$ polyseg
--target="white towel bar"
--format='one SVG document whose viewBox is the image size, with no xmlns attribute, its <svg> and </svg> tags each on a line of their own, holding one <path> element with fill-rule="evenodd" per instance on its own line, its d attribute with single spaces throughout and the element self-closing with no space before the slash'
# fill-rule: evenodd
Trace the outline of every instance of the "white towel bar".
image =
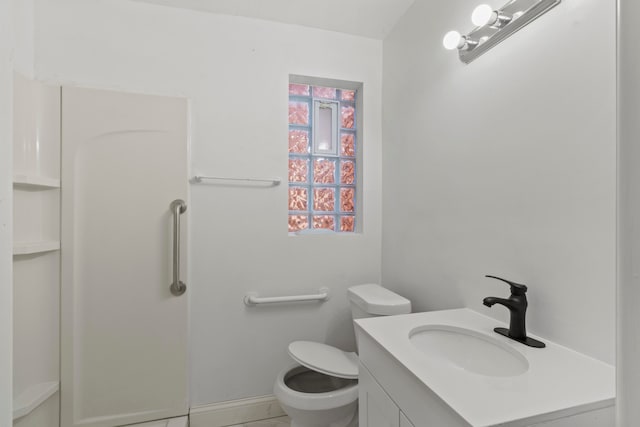
<svg viewBox="0 0 640 427">
<path fill-rule="evenodd" d="M 260 183 L 267 183 L 273 186 L 278 186 L 281 182 L 281 178 L 240 178 L 232 177 L 210 176 L 205 176 L 197 175 L 192 178 L 192 182 L 197 183 L 201 183 L 204 181 L 228 181 L 237 182 Z"/>
<path fill-rule="evenodd" d="M 318 294 L 285 296 L 271 297 L 259 297 L 257 293 L 247 293 L 244 298 L 244 303 L 248 306 L 252 306 L 260 304 L 282 303 L 293 302 L 322 301 L 329 299 L 329 288 L 324 287 L 319 289 Z"/>
</svg>

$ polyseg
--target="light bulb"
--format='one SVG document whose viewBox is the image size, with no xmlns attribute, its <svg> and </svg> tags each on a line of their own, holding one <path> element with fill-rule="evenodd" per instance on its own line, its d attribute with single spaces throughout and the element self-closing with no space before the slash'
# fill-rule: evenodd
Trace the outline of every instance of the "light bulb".
<svg viewBox="0 0 640 427">
<path fill-rule="evenodd" d="M 460 33 L 456 31 L 450 31 L 443 37 L 443 45 L 445 49 L 450 50 L 459 49 L 463 44 L 464 39 Z"/>
<path fill-rule="evenodd" d="M 476 7 L 473 12 L 471 19 L 474 25 L 481 27 L 489 24 L 493 25 L 497 20 L 498 16 L 497 12 L 494 11 L 492 7 L 486 4 L 483 4 Z"/>
</svg>

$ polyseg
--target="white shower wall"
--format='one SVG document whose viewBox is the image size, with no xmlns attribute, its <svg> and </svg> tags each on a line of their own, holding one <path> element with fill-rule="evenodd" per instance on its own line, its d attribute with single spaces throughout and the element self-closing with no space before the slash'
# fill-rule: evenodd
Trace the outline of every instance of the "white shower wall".
<svg viewBox="0 0 640 427">
<path fill-rule="evenodd" d="M 10 0 L 0 0 L 0 344 L 0 401 L 0 426 L 10 426 L 13 418 L 12 409 L 13 394 L 12 389 L 12 333 L 12 229 L 12 159 L 12 141 L 13 101 L 12 97 L 13 79 L 13 44 L 11 4 Z"/>
<path fill-rule="evenodd" d="M 289 73 L 360 82 L 364 85 L 363 173 L 364 234 L 347 236 L 287 236 L 287 185 L 271 188 L 196 185 L 191 186 L 190 237 L 191 393 L 191 405 L 196 405 L 270 394 L 275 376 L 288 361 L 286 345 L 297 338 L 326 341 L 348 349 L 354 346 L 346 289 L 349 285 L 380 281 L 381 177 L 381 103 L 382 45 L 380 41 L 290 25 L 174 9 L 123 0 L 62 0 L 54 2 L 36 1 L 35 48 L 37 78 L 60 84 L 118 89 L 125 91 L 187 97 L 191 102 L 192 138 L 191 145 L 192 173 L 245 177 L 287 177 L 287 87 Z M 241 300 L 245 292 L 254 291 L 268 295 L 313 291 L 322 286 L 331 288 L 332 297 L 327 303 L 273 308 L 246 308 Z"/>
<path fill-rule="evenodd" d="M 528 331 L 613 364 L 615 351 L 616 210 L 615 1 L 589 0 L 567 0 L 469 65 L 459 62 L 456 53 L 443 49 L 441 39 L 449 29 L 471 30 L 470 17 L 474 4 L 466 0 L 439 2 L 417 1 L 384 42 L 384 169 L 383 283 L 412 299 L 417 310 L 465 306 L 506 321 L 509 312 L 502 307 L 485 308 L 481 303 L 485 296 L 508 296 L 509 290 L 504 284 L 482 277 L 488 273 L 529 284 Z M 491 6 L 500 7 L 505 1 L 491 0 Z"/>
</svg>

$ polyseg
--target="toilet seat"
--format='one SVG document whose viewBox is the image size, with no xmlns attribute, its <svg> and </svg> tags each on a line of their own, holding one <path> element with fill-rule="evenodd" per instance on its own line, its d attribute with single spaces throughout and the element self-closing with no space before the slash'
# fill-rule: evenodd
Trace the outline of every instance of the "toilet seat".
<svg viewBox="0 0 640 427">
<path fill-rule="evenodd" d="M 290 344 L 288 348 L 289 355 L 296 361 L 307 368 L 326 375 L 347 379 L 358 379 L 358 357 L 356 353 L 352 352 L 346 352 L 331 346 L 320 343 L 308 341 L 295 341 Z"/>
</svg>

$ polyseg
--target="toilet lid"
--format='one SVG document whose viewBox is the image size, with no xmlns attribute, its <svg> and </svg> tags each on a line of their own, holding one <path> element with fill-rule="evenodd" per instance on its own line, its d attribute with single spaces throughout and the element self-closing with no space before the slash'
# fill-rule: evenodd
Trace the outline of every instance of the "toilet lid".
<svg viewBox="0 0 640 427">
<path fill-rule="evenodd" d="M 288 348 L 289 354 L 295 361 L 312 370 L 328 375 L 340 378 L 351 379 L 358 379 L 358 357 L 356 353 L 343 351 L 331 346 L 321 343 L 306 341 L 295 341 L 290 344 Z"/>
</svg>

